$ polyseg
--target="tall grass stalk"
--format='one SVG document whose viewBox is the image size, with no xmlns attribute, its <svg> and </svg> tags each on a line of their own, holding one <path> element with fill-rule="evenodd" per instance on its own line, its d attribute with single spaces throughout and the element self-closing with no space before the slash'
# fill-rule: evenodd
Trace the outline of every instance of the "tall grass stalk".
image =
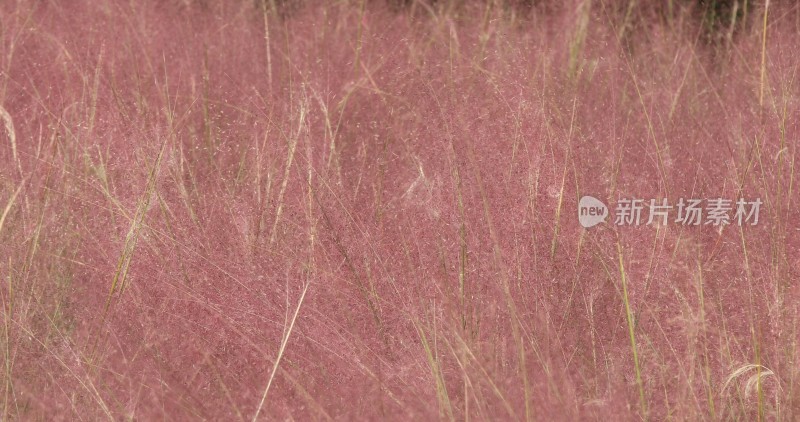
<svg viewBox="0 0 800 422">
<path fill-rule="evenodd" d="M 307 292 L 311 282 L 307 281 L 304 286 L 291 319 L 285 327 L 277 356 L 274 361 L 271 372 L 257 408 L 252 419 L 253 422 L 257 421 L 261 411 L 266 402 L 269 392 L 290 338 L 295 326 L 296 321 L 302 306 Z"/>
<path fill-rule="evenodd" d="M 627 275 L 625 270 L 623 254 L 621 243 L 617 240 L 618 267 L 622 288 L 622 295 L 625 311 L 631 350 L 634 363 L 635 377 L 639 395 L 640 409 L 643 418 L 647 419 L 647 406 L 637 346 L 635 331 L 636 324 L 630 302 L 628 292 L 628 286 Z"/>
</svg>

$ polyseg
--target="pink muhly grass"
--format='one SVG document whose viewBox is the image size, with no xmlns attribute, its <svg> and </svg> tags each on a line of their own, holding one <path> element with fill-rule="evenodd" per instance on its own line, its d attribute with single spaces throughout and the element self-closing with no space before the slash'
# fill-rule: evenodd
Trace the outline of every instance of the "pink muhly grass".
<svg viewBox="0 0 800 422">
<path fill-rule="evenodd" d="M 0 5 L 0 277 L 3 419 L 348 420 L 642 420 L 795 420 L 798 416 L 798 269 L 800 254 L 795 167 L 800 109 L 797 80 L 800 10 L 787 5 L 735 1 L 711 10 L 677 0 L 664 7 L 631 1 L 300 1 L 39 2 L 23 0 Z M 574 218 L 578 199 L 588 193 L 612 204 L 622 198 L 761 198 L 765 203 L 758 226 L 686 227 L 676 224 L 583 229 Z"/>
</svg>

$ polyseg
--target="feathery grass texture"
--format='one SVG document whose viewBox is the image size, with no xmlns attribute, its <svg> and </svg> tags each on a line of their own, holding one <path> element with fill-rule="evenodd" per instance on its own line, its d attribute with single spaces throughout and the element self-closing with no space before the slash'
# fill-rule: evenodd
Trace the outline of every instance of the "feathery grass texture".
<svg viewBox="0 0 800 422">
<path fill-rule="evenodd" d="M 800 420 L 800 236 L 796 168 L 800 130 L 800 9 L 791 2 L 584 0 L 291 0 L 49 1 L 20 0 L 0 3 L 0 339 L 2 420 L 778 420 Z M 758 225 L 687 226 L 674 222 L 647 224 L 650 198 L 676 205 L 680 198 L 762 200 Z M 577 202 L 588 194 L 611 206 L 607 222 L 585 230 L 576 221 Z M 616 202 L 623 199 L 645 199 L 640 226 L 614 226 Z"/>
</svg>

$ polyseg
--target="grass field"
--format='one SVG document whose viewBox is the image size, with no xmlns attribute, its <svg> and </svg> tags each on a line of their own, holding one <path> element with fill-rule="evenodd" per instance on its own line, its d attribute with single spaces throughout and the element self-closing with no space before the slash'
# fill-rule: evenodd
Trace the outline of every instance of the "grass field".
<svg viewBox="0 0 800 422">
<path fill-rule="evenodd" d="M 796 161 L 800 127 L 800 6 L 789 1 L 482 0 L 170 0 L 11 0 L 0 3 L 0 351 L 0 420 L 606 420 L 800 420 L 800 199 Z M 651 198 L 675 204 L 682 198 L 758 198 L 763 203 L 757 225 L 662 224 L 618 225 L 611 214 L 605 223 L 585 230 L 578 222 L 578 201 L 588 194 L 612 206 L 624 198 L 643 198 L 645 221 Z"/>
</svg>

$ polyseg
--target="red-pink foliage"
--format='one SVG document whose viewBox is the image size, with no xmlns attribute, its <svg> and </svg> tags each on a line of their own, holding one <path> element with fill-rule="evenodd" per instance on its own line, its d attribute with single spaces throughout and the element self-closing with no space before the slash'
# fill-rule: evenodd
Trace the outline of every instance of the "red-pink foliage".
<svg viewBox="0 0 800 422">
<path fill-rule="evenodd" d="M 354 2 L 303 4 L 265 17 L 259 2 L 23 1 L 2 5 L 2 105 L 14 119 L 18 161 L 5 134 L 0 149 L 0 207 L 22 186 L 0 232 L 6 355 L 4 417 L 21 419 L 250 419 L 258 409 L 285 335 L 289 338 L 260 416 L 272 419 L 594 419 L 635 420 L 647 414 L 650 419 L 754 418 L 760 413 L 782 420 L 797 418 L 797 267 L 800 258 L 795 163 L 798 133 L 798 33 L 792 8 L 771 9 L 765 73 L 761 78 L 762 31 L 757 16 L 718 45 L 710 44 L 686 7 L 666 22 L 643 11 L 624 36 L 622 15 L 599 1 L 514 9 L 469 2 L 458 8 L 398 9 L 369 1 L 362 11 Z M 622 198 L 762 198 L 760 225 L 728 228 L 665 226 L 580 228 L 575 216 L 578 198 L 588 193 L 612 204 Z M 620 243 L 646 407 L 642 411 L 619 265 Z M 752 372 L 731 378 L 745 364 L 762 364 L 761 394 L 743 393 Z M 288 329 L 306 282 L 308 287 L 292 330 Z"/>
</svg>

